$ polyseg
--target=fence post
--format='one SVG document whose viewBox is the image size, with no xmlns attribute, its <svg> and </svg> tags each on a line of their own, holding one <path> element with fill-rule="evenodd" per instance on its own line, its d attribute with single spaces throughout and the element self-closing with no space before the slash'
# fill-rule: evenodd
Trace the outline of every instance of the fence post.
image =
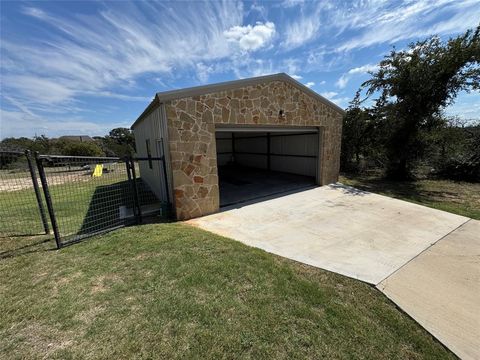
<svg viewBox="0 0 480 360">
<path fill-rule="evenodd" d="M 49 214 L 51 222 L 56 243 L 57 249 L 61 249 L 61 241 L 55 214 L 46 178 L 45 171 L 43 165 L 42 160 L 39 156 L 38 152 L 35 152 L 35 157 L 38 170 L 46 202 L 47 207 Z"/>
<path fill-rule="evenodd" d="M 28 166 L 30 173 L 37 202 L 39 209 L 41 218 L 45 233 L 49 235 L 49 227 L 47 218 L 43 204 L 37 179 L 35 170 L 33 166 L 31 157 L 31 153 L 29 150 L 25 150 L 25 155 L 27 159 Z"/>
<path fill-rule="evenodd" d="M 134 160 L 130 157 L 128 160 L 129 165 L 131 173 L 129 173 L 129 177 L 132 181 L 133 192 L 134 198 L 134 213 L 136 217 L 137 223 L 142 223 L 142 218 L 141 207 L 139 201 L 138 192 L 138 188 L 136 178 L 136 176 Z"/>
<path fill-rule="evenodd" d="M 163 138 L 160 140 L 161 144 L 161 151 L 162 149 L 161 159 L 163 171 L 164 180 L 165 184 L 166 196 L 167 203 L 170 204 L 169 185 L 167 172 L 166 167 L 166 161 L 164 145 Z"/>
<path fill-rule="evenodd" d="M 166 166 L 166 160 L 164 144 L 163 138 L 160 139 L 161 147 L 161 165 L 163 169 L 163 173 L 165 186 L 166 200 L 167 203 L 166 208 L 166 218 L 170 218 L 173 211 L 172 206 L 173 208 L 173 202 L 170 201 L 170 196 L 169 181 Z"/>
</svg>

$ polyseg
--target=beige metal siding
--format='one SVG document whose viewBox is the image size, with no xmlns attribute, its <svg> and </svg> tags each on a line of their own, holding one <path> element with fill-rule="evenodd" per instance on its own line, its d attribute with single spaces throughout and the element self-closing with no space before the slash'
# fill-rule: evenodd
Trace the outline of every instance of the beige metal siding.
<svg viewBox="0 0 480 360">
<path fill-rule="evenodd" d="M 150 140 L 151 157 L 160 157 L 162 154 L 162 138 L 163 140 L 163 148 L 167 152 L 168 143 L 166 139 L 166 125 L 162 119 L 163 106 L 160 106 L 155 109 L 140 122 L 136 124 L 133 130 L 135 136 L 137 155 L 139 157 L 148 157 L 147 151 L 146 140 Z M 167 201 L 167 189 L 161 161 L 157 160 L 153 160 L 151 169 L 148 161 L 139 161 L 140 176 L 155 194 L 159 200 Z M 166 155 L 167 175 L 170 171 L 168 152 Z"/>
<path fill-rule="evenodd" d="M 318 158 L 306 157 L 272 156 L 271 161 L 271 170 L 316 177 L 317 173 L 317 165 L 319 153 L 318 146 L 318 133 L 311 133 L 313 134 L 279 137 L 271 137 L 271 152 L 277 154 L 292 154 L 313 156 Z"/>
</svg>

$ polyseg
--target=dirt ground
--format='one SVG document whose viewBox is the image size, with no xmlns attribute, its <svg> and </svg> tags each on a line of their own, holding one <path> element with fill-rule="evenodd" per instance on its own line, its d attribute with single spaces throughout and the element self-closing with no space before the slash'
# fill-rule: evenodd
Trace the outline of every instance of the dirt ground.
<svg viewBox="0 0 480 360">
<path fill-rule="evenodd" d="M 13 177 L 8 179 L 0 178 L 0 191 L 11 192 L 20 190 L 29 189 L 33 187 L 33 183 L 29 173 L 23 173 L 17 177 Z M 71 182 L 78 181 L 87 181 L 91 179 L 91 173 L 88 169 L 84 171 L 80 171 L 74 172 L 69 173 L 65 172 L 54 174 L 47 174 L 47 180 L 49 185 L 58 185 Z M 41 183 L 39 179 L 38 180 L 39 187 L 41 187 Z"/>
</svg>

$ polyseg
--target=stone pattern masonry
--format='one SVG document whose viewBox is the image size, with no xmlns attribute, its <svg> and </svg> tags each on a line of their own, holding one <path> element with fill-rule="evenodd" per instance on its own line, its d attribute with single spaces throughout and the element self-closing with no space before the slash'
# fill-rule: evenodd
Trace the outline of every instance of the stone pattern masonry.
<svg viewBox="0 0 480 360">
<path fill-rule="evenodd" d="M 174 204 L 177 219 L 183 220 L 197 217 L 219 211 L 219 195 L 216 150 L 215 124 L 243 125 L 290 126 L 311 126 L 322 127 L 323 134 L 321 140 L 323 145 L 320 162 L 321 170 L 320 186 L 338 181 L 341 139 L 342 113 L 292 85 L 282 81 L 272 81 L 261 84 L 254 85 L 197 96 L 179 99 L 166 102 L 165 107 L 167 118 L 169 145 L 173 176 Z"/>
</svg>

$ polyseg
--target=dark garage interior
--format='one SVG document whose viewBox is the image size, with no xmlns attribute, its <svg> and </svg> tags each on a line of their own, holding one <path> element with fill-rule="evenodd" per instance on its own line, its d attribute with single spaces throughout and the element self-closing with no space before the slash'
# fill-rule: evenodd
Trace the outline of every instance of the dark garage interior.
<svg viewBox="0 0 480 360">
<path fill-rule="evenodd" d="M 314 128 L 281 129 L 275 128 L 217 128 L 216 135 L 217 159 L 220 196 L 220 207 L 224 207 L 259 200 L 297 191 L 314 186 L 317 182 L 318 172 L 319 136 L 318 129 Z"/>
</svg>

